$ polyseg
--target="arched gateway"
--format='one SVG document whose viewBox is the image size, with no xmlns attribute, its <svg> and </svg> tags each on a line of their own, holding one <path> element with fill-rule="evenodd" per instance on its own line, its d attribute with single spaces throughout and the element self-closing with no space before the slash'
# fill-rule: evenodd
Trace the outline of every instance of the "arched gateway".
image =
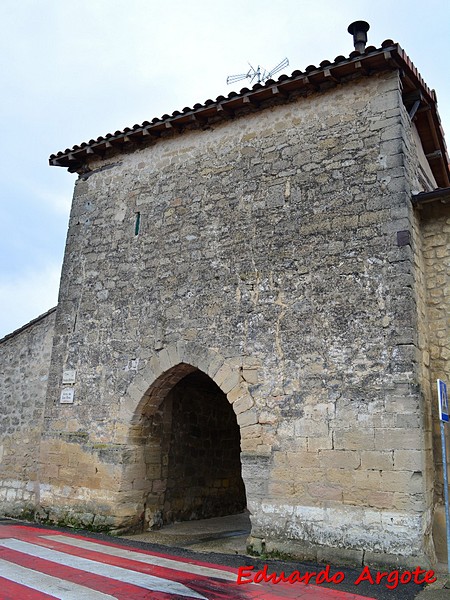
<svg viewBox="0 0 450 600">
<path fill-rule="evenodd" d="M 207 351 L 191 353 L 184 345 L 184 355 L 182 359 L 175 347 L 167 349 L 156 356 L 131 386 L 122 402 L 121 419 L 131 419 L 126 446 L 134 451 L 135 461 L 133 467 L 123 469 L 122 488 L 134 489 L 136 506 L 136 526 L 151 529 L 176 520 L 191 520 L 235 514 L 245 509 L 247 502 L 241 462 L 241 431 L 237 418 L 250 409 L 254 403 L 239 376 L 239 370 L 234 370 L 217 352 Z"/>
<path fill-rule="evenodd" d="M 225 395 L 212 379 L 197 369 L 185 375 L 187 365 L 178 365 L 164 375 L 163 379 L 184 375 L 164 396 L 157 382 L 151 387 L 139 421 L 133 431 L 133 441 L 142 446 L 144 479 L 148 482 L 143 491 L 144 512 L 143 516 L 145 529 L 177 520 L 189 520 L 234 514 L 243 510 L 246 505 L 245 489 L 241 474 L 240 449 L 240 434 L 235 414 Z"/>
</svg>

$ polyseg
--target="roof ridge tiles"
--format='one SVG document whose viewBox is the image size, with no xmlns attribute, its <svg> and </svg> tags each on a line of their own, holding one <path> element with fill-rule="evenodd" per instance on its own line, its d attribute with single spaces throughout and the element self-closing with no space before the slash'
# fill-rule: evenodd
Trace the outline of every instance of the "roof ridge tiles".
<svg viewBox="0 0 450 600">
<path fill-rule="evenodd" d="M 98 138 L 50 155 L 49 161 L 51 165 L 68 167 L 71 172 L 84 168 L 85 163 L 93 153 L 91 146 L 100 146 L 100 154 L 109 147 L 108 140 L 114 137 L 114 141 L 123 138 L 128 142 L 140 134 L 147 135 L 149 130 L 155 129 L 155 134 L 164 122 L 169 126 L 171 121 L 176 120 L 183 124 L 185 117 L 198 111 L 205 112 L 205 118 L 213 117 L 212 108 L 215 104 L 219 112 L 229 104 L 231 112 L 239 108 L 239 100 L 243 103 L 248 101 L 249 96 L 257 95 L 263 102 L 279 92 L 286 97 L 300 86 L 311 85 L 317 91 L 323 82 L 320 78 L 321 73 L 327 78 L 332 75 L 331 79 L 338 83 L 344 78 L 353 75 L 352 64 L 358 67 L 364 62 L 364 68 L 358 72 L 367 75 L 390 68 L 400 70 L 409 82 L 409 86 L 419 86 L 432 102 L 436 103 L 436 95 L 426 84 L 415 66 L 401 46 L 389 38 L 382 42 L 380 49 L 373 46 L 366 47 L 363 53 L 352 51 L 348 57 L 339 54 L 333 61 L 323 60 L 318 66 L 308 65 L 304 72 L 296 69 L 290 75 L 281 74 L 276 81 L 269 79 L 264 84 L 256 83 L 251 88 L 245 87 L 238 92 L 232 91 L 226 96 L 220 95 L 214 100 L 208 99 L 203 103 L 197 103 L 191 108 L 186 106 L 182 111 L 176 110 L 170 115 L 166 113 L 159 118 L 155 117 L 150 121 L 144 121 L 141 125 L 135 124 L 133 128 L 125 127 L 122 131 L 118 130 L 113 134 L 109 133 Z M 438 127 L 439 131 L 438 135 L 443 139 L 442 127 Z M 313 81 L 308 80 L 311 73 Z M 121 151 L 121 147 L 117 147 L 116 151 Z M 437 110 L 434 106 L 434 111 L 437 116 Z M 132 134 L 129 139 L 127 133 Z M 446 142 L 442 141 L 444 148 Z"/>
</svg>

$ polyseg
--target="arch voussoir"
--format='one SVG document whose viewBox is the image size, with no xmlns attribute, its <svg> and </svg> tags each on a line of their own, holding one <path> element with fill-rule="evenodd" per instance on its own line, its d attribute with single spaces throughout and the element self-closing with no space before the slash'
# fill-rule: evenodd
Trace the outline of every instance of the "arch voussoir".
<svg viewBox="0 0 450 600">
<path fill-rule="evenodd" d="M 175 344 L 171 344 L 156 352 L 130 385 L 121 402 L 121 408 L 119 418 L 123 425 L 127 423 L 131 426 L 137 425 L 145 414 L 148 415 L 155 411 L 169 391 L 185 376 L 197 369 L 208 375 L 225 394 L 238 418 L 238 424 L 242 427 L 258 422 L 254 401 L 248 389 L 249 384 L 243 376 L 246 372 L 246 366 L 236 359 L 227 359 L 215 350 L 206 348 L 194 341 L 180 340 Z M 250 368 L 254 370 L 253 364 Z"/>
</svg>

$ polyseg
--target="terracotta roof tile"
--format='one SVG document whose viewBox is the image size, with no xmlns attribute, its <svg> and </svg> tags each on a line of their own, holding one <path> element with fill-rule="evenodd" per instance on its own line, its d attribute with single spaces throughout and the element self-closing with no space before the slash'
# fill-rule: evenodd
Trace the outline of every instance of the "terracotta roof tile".
<svg viewBox="0 0 450 600">
<path fill-rule="evenodd" d="M 424 103 L 431 109 L 432 119 L 423 117 L 422 113 L 415 118 L 421 120 L 419 131 L 427 154 L 441 154 L 440 162 L 430 163 L 438 183 L 442 187 L 447 187 L 450 183 L 450 175 L 445 143 L 436 106 L 436 95 L 425 83 L 413 63 L 399 45 L 389 39 L 384 41 L 378 49 L 373 46 L 367 46 L 363 54 L 353 50 L 348 57 L 338 55 L 333 62 L 324 59 L 318 66 L 312 65 L 307 66 L 304 72 L 295 69 L 290 76 L 283 73 L 276 81 L 272 79 L 263 84 L 257 83 L 250 88 L 244 87 L 239 92 L 231 91 L 227 96 L 219 95 L 215 100 L 209 99 L 203 103 L 196 103 L 192 108 L 186 107 L 180 111 L 176 110 L 170 115 L 166 113 L 159 118 L 155 117 L 151 120 L 104 135 L 51 155 L 49 161 L 51 165 L 68 167 L 70 171 L 82 172 L 93 157 L 100 156 L 104 157 L 125 151 L 128 146 L 131 150 L 134 145 L 156 139 L 163 133 L 167 135 L 167 127 L 171 131 L 195 126 L 195 120 L 206 121 L 228 118 L 244 107 L 251 105 L 251 110 L 258 110 L 266 102 L 273 102 L 275 97 L 282 99 L 292 94 L 309 92 L 319 92 L 322 84 L 329 87 L 331 81 L 337 84 L 357 76 L 363 76 L 387 70 L 399 70 L 402 75 L 404 95 L 419 90 Z M 434 126 L 434 134 L 428 135 Z"/>
</svg>

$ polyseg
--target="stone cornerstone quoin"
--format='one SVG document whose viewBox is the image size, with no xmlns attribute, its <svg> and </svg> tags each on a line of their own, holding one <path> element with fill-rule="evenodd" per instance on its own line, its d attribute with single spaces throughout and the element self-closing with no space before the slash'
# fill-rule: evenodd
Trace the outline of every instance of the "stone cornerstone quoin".
<svg viewBox="0 0 450 600">
<path fill-rule="evenodd" d="M 255 551 L 281 551 L 304 558 L 365 564 L 383 562 L 424 567 L 436 561 L 442 512 L 442 462 L 436 430 L 435 377 L 447 378 L 450 371 L 449 324 L 450 194 L 448 160 L 434 95 L 400 46 L 388 39 L 378 49 L 358 41 L 353 53 L 266 82 L 85 143 L 50 157 L 50 163 L 78 173 L 71 213 L 57 309 L 1 340 L 0 508 L 3 515 L 32 515 L 44 521 L 113 531 L 154 528 L 173 521 L 231 514 L 249 507 L 252 528 L 249 543 Z"/>
</svg>

